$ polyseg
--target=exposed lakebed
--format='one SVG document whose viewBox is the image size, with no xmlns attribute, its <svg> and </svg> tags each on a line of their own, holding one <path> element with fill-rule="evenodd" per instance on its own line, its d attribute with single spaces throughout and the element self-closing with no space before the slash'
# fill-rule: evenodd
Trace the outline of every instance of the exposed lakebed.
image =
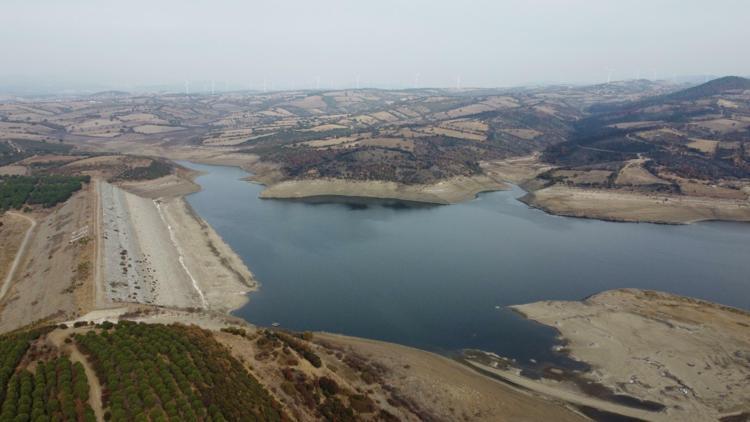
<svg viewBox="0 0 750 422">
<path fill-rule="evenodd" d="M 319 330 L 395 342 L 447 354 L 466 348 L 481 349 L 521 360 L 557 360 L 551 351 L 555 330 L 527 320 L 505 306 L 544 300 L 577 300 L 604 290 L 626 287 L 662 290 L 750 310 L 750 225 L 738 223 L 704 223 L 687 226 L 617 223 L 552 216 L 515 200 L 524 193 L 520 189 L 482 194 L 474 201 L 448 206 L 430 206 L 391 201 L 324 198 L 308 202 L 258 199 L 262 186 L 242 181 L 248 175 L 239 168 L 181 163 L 206 173 L 195 180 L 204 189 L 187 197 L 189 203 L 245 261 L 261 284 L 260 290 L 251 294 L 248 304 L 234 313 L 257 325 L 279 324 L 293 330 Z"/>
</svg>

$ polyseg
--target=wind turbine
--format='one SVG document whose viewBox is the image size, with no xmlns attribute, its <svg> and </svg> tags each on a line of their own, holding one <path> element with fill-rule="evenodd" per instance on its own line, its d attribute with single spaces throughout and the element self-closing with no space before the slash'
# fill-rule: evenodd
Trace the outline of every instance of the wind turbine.
<svg viewBox="0 0 750 422">
<path fill-rule="evenodd" d="M 185 89 L 185 95 L 188 96 L 189 96 L 189 82 L 187 79 L 184 81 Z"/>
<path fill-rule="evenodd" d="M 614 70 L 610 68 L 607 68 L 607 84 L 609 84 L 611 83 L 612 75 Z"/>
<path fill-rule="evenodd" d="M 415 87 L 416 89 L 419 85 L 419 82 L 420 74 L 418 71 L 415 75 L 414 89 Z"/>
</svg>

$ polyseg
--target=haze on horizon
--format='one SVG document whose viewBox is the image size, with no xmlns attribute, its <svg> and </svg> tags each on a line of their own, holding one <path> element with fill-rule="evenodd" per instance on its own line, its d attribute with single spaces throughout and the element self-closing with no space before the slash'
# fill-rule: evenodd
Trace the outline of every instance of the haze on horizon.
<svg viewBox="0 0 750 422">
<path fill-rule="evenodd" d="M 216 88 L 243 89 L 337 88 L 358 86 L 399 87 L 512 86 L 549 83 L 600 83 L 610 79 L 669 78 L 678 75 L 750 75 L 747 18 L 750 14 L 750 2 L 738 0 L 700 1 L 532 0 L 455 2 L 418 0 L 407 2 L 388 1 L 356 2 L 339 0 L 307 1 L 247 2 L 231 0 L 102 2 L 91 0 L 6 0 L 0 18 L 0 89 L 16 85 L 55 88 L 99 88 L 133 90 L 150 86 L 182 87 L 189 80 L 194 91 L 206 90 L 208 81 L 215 81 Z"/>
</svg>

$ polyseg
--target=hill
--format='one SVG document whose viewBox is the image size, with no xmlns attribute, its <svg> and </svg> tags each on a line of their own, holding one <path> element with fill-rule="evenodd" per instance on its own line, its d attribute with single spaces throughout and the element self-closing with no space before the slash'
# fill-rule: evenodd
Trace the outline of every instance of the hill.
<svg viewBox="0 0 750 422">
<path fill-rule="evenodd" d="M 647 107 L 654 107 L 683 102 L 693 102 L 710 98 L 716 96 L 725 95 L 735 93 L 740 94 L 746 90 L 750 90 L 750 79 L 734 76 L 727 76 L 712 80 L 702 84 L 673 92 L 655 96 L 648 97 L 637 101 L 630 101 L 594 104 L 588 111 L 595 114 L 610 113 L 636 113 Z"/>
<path fill-rule="evenodd" d="M 663 96 L 662 99 L 673 101 L 694 101 L 705 98 L 729 93 L 731 91 L 739 91 L 750 90 L 750 79 L 734 76 L 727 76 L 721 78 L 715 79 L 700 85 L 670 94 Z"/>
<path fill-rule="evenodd" d="M 259 329 L 240 323 L 227 323 L 226 318 L 174 311 L 170 316 L 162 310 L 151 314 L 135 312 L 110 322 L 99 317 L 99 324 L 86 321 L 21 330 L 0 337 L 0 420 L 63 421 L 392 421 L 478 420 L 486 417 L 495 420 L 516 420 L 520 419 L 573 421 L 584 420 L 579 414 L 557 403 L 518 391 L 474 373 L 468 368 L 449 359 L 397 345 L 331 335 L 301 334 L 278 330 Z M 173 320 L 197 322 L 202 325 L 184 325 Z"/>
<path fill-rule="evenodd" d="M 684 179 L 692 179 L 714 184 L 724 181 L 737 181 L 750 178 L 749 148 L 750 136 L 750 80 L 737 77 L 724 77 L 692 88 L 623 105 L 607 107 L 606 111 L 596 112 L 576 123 L 572 134 L 567 141 L 547 148 L 542 155 L 544 161 L 570 169 L 608 171 L 607 176 L 589 184 L 601 187 L 613 188 L 618 185 L 686 193 L 695 188 L 687 185 Z M 634 160 L 639 160 L 637 167 L 642 176 L 637 183 L 618 177 L 625 167 L 633 174 Z M 549 180 L 557 180 L 555 174 L 560 175 L 559 171 L 545 176 Z M 564 183 L 580 184 L 565 177 Z"/>
</svg>

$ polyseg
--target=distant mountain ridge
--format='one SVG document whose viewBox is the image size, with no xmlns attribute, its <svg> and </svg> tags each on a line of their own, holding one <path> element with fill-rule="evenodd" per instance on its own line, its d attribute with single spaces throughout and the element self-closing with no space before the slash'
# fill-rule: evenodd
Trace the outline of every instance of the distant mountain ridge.
<svg viewBox="0 0 750 422">
<path fill-rule="evenodd" d="M 743 90 L 750 90 L 750 79 L 737 76 L 728 76 L 712 80 L 700 85 L 689 88 L 666 95 L 662 97 L 664 99 L 682 101 L 691 101 L 725 93 L 728 91 Z"/>
<path fill-rule="evenodd" d="M 632 102 L 625 102 L 609 104 L 601 104 L 590 107 L 588 111 L 596 114 L 605 113 L 630 112 L 647 107 L 668 103 L 684 101 L 694 101 L 711 97 L 732 91 L 750 90 L 750 79 L 737 76 L 725 76 L 699 85 L 662 95 L 655 96 Z"/>
</svg>

